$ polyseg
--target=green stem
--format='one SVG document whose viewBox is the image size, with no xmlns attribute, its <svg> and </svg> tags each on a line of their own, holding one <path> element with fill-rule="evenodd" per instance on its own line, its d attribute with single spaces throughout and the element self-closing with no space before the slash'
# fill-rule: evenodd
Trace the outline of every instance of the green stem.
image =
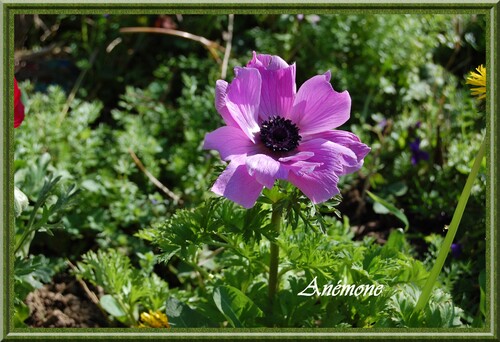
<svg viewBox="0 0 500 342">
<path fill-rule="evenodd" d="M 452 244 L 462 217 L 465 208 L 475 179 L 476 179 L 482 160 L 485 154 L 486 142 L 486 138 L 483 140 L 464 188 L 460 197 L 451 222 L 435 263 L 425 284 L 414 310 L 414 314 L 422 310 L 429 300 L 432 290 L 440 273 Z"/>
<path fill-rule="evenodd" d="M 269 277 L 269 281 L 268 294 L 269 302 L 271 309 L 278 287 L 279 280 L 278 277 L 279 253 L 279 247 L 277 241 L 280 232 L 281 224 L 282 212 L 282 208 L 277 206 L 273 205 L 273 210 L 271 219 L 271 223 L 273 230 L 277 233 L 276 240 L 271 242 L 270 249 L 270 256 Z"/>
<path fill-rule="evenodd" d="M 14 256 L 21 249 L 26 239 L 31 233 L 35 232 L 40 225 L 37 224 L 35 227 L 33 227 L 34 221 L 38 210 L 41 206 L 43 202 L 44 201 L 39 199 L 36 203 L 32 212 L 28 223 L 20 239 L 17 241 L 14 252 Z"/>
<path fill-rule="evenodd" d="M 196 262 L 192 262 L 186 259 L 183 259 L 184 262 L 193 268 L 198 272 L 198 284 L 200 288 L 204 290 L 205 288 L 204 279 L 209 279 L 210 277 L 209 273 L 206 270 L 199 266 L 198 265 Z"/>
<path fill-rule="evenodd" d="M 118 303 L 121 307 L 124 312 L 126 312 L 128 320 L 129 320 L 129 326 L 134 326 L 137 322 L 133 314 L 133 306 L 129 306 L 124 303 L 120 295 L 118 294 L 117 293 L 114 297 L 117 299 Z"/>
</svg>

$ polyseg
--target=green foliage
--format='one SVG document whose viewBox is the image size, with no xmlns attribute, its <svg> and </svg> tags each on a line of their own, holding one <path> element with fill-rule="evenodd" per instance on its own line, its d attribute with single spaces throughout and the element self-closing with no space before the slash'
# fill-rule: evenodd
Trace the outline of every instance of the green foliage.
<svg viewBox="0 0 500 342">
<path fill-rule="evenodd" d="M 394 316 L 394 305 L 403 306 L 401 315 L 410 315 L 415 303 L 411 306 L 404 304 L 405 296 L 398 295 L 399 287 L 414 286 L 421 287 L 429 274 L 423 264 L 410 256 L 410 247 L 402 230 L 394 230 L 385 246 L 376 245 L 373 240 L 353 241 L 353 236 L 345 233 L 344 223 L 331 217 L 325 220 L 327 229 L 325 233 L 309 229 L 310 222 L 301 221 L 294 227 L 290 221 L 277 239 L 281 253 L 280 271 L 281 285 L 275 305 L 270 309 L 267 297 L 267 265 L 269 256 L 267 234 L 249 234 L 245 239 L 238 226 L 245 222 L 247 211 L 239 208 L 228 200 L 209 200 L 196 209 L 180 211 L 164 224 L 139 232 L 140 236 L 149 240 L 161 249 L 160 259 L 172 265 L 178 264 L 178 276 L 183 288 L 195 287 L 198 299 L 189 301 L 196 309 L 199 303 L 201 312 L 218 309 L 223 315 L 219 324 L 226 320 L 232 327 L 271 326 L 308 327 L 337 327 L 403 326 L 411 324 L 405 321 L 395 323 L 388 318 Z M 379 296 L 350 297 L 346 296 L 320 296 L 316 298 L 297 296 L 313 278 L 318 278 L 318 284 L 344 284 L 383 285 L 385 291 Z M 459 308 L 449 313 L 450 307 L 442 303 L 451 301 L 449 294 L 432 297 L 430 311 L 415 320 L 413 324 L 433 324 L 440 327 L 461 325 Z M 267 203 L 260 203 L 250 210 L 255 221 L 245 229 L 251 230 L 257 227 L 266 227 L 271 215 Z M 435 315 L 440 315 L 444 320 L 424 323 Z M 208 252 L 202 245 L 208 245 Z M 316 216 L 316 226 L 320 217 Z"/>
<path fill-rule="evenodd" d="M 155 311 L 164 309 L 166 300 L 169 295 L 168 284 L 151 271 L 155 261 L 151 253 L 142 259 L 141 268 L 135 268 L 128 257 L 121 254 L 116 250 L 110 249 L 106 251 L 100 250 L 96 253 L 91 251 L 82 256 L 82 261 L 77 263 L 77 270 L 73 270 L 75 275 L 103 288 L 106 294 L 100 298 L 99 306 L 119 322 L 128 326 L 137 326 L 140 312 L 151 310 Z"/>
<path fill-rule="evenodd" d="M 39 172 L 26 161 L 36 160 L 41 151 L 46 151 L 39 163 L 39 169 L 50 170 L 76 182 L 81 190 L 80 199 L 84 206 L 80 206 L 64 219 L 72 240 L 85 236 L 103 234 L 97 239 L 103 246 L 113 242 L 119 245 L 133 243 L 126 234 L 118 229 L 126 229 L 143 222 L 148 222 L 151 215 L 164 212 L 165 208 L 158 193 L 140 193 L 137 185 L 128 179 L 136 172 L 130 155 L 123 155 L 111 150 L 104 148 L 105 144 L 113 144 L 113 137 L 108 127 L 101 125 L 92 130 L 92 124 L 100 112 L 100 104 L 82 103 L 78 101 L 73 102 L 75 107 L 71 109 L 66 119 L 58 126 L 56 113 L 62 109 L 62 101 L 56 101 L 63 94 L 59 88 L 49 88 L 49 93 L 45 95 L 37 94 L 26 103 L 30 111 L 37 112 L 37 116 L 31 118 L 23 124 L 23 129 L 17 137 L 19 142 L 16 152 L 16 180 L 21 188 L 25 188 L 24 183 L 29 187 L 37 187 L 40 181 Z M 124 202 L 123 198 L 136 199 L 131 202 Z M 153 205 L 154 200 L 159 205 Z"/>
<path fill-rule="evenodd" d="M 20 220 L 16 227 L 16 236 L 15 255 L 19 252 L 25 257 L 27 256 L 32 239 L 37 231 L 44 232 L 52 236 L 54 235 L 52 231 L 54 229 L 62 228 L 60 216 L 54 220 L 54 217 L 73 203 L 78 191 L 74 189 L 74 184 L 66 190 L 56 193 L 56 186 L 62 176 L 59 176 L 54 179 L 50 178 L 44 182 L 43 186 L 37 197 L 38 197 L 32 209 L 27 222 Z"/>
<path fill-rule="evenodd" d="M 213 299 L 217 308 L 221 311 L 232 327 L 240 328 L 246 326 L 251 326 L 253 321 L 258 317 L 262 317 L 263 313 L 246 295 L 236 288 L 229 286 L 220 286 L 214 289 Z"/>
<path fill-rule="evenodd" d="M 24 301 L 29 292 L 42 287 L 44 283 L 49 283 L 56 272 L 61 268 L 56 260 L 47 259 L 43 254 L 34 256 L 30 252 L 31 243 L 38 232 L 43 232 L 54 237 L 54 230 L 64 228 L 62 221 L 63 215 L 74 203 L 78 193 L 73 184 L 66 189 L 59 184 L 61 177 L 45 176 L 45 169 L 46 163 L 42 161 L 47 157 L 43 155 L 40 162 L 30 167 L 35 170 L 28 179 L 26 188 L 29 192 L 25 194 L 15 187 L 15 201 L 14 206 L 16 217 L 14 253 L 15 257 L 14 266 L 14 287 L 15 291 L 14 304 L 14 324 L 18 327 L 25 326 L 24 321 L 29 317 L 29 311 Z M 43 181 L 43 185 L 39 189 L 35 181 Z M 35 203 L 30 207 L 30 200 Z"/>
<path fill-rule="evenodd" d="M 395 289 L 395 293 L 388 302 L 387 307 L 388 317 L 382 320 L 378 323 L 378 327 L 429 328 L 450 328 L 463 326 L 460 320 L 462 310 L 454 305 L 451 296 L 439 289 L 434 290 L 428 304 L 423 311 L 418 317 L 412 316 L 413 310 L 420 295 L 420 290 L 411 284 L 405 284 Z"/>
<path fill-rule="evenodd" d="M 14 274 L 16 297 L 16 304 L 19 304 L 26 297 L 28 293 L 35 289 L 42 287 L 44 283 L 49 283 L 54 273 L 53 265 L 51 265 L 49 260 L 41 254 L 37 256 L 31 256 L 28 258 L 20 259 L 22 258 L 16 258 L 14 266 L 15 271 Z"/>
<path fill-rule="evenodd" d="M 186 304 L 185 304 L 174 297 L 170 297 L 167 302 L 166 307 L 166 313 L 168 317 L 170 323 L 175 327 L 181 328 L 185 328 L 214 327 L 215 325 L 207 318 L 198 312 L 192 309 Z"/>
</svg>

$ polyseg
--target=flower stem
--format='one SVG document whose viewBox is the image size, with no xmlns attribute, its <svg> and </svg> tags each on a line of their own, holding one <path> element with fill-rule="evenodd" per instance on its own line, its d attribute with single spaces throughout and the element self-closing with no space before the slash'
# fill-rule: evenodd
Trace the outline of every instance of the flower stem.
<svg viewBox="0 0 500 342">
<path fill-rule="evenodd" d="M 271 241 L 270 250 L 269 282 L 268 292 L 269 304 L 272 311 L 274 299 L 278 288 L 279 279 L 278 278 L 279 252 L 279 247 L 277 243 L 277 238 L 278 238 L 281 226 L 282 212 L 282 207 L 280 206 L 273 205 L 272 217 L 271 218 L 271 223 L 273 230 L 277 233 L 275 241 Z"/>
<path fill-rule="evenodd" d="M 415 314 L 422 310 L 429 300 L 432 290 L 440 273 L 452 244 L 462 217 L 465 208 L 474 182 L 476 178 L 483 158 L 485 154 L 486 138 L 483 140 L 464 188 L 460 197 L 451 222 L 435 263 L 425 284 L 414 310 L 414 314 Z"/>
</svg>

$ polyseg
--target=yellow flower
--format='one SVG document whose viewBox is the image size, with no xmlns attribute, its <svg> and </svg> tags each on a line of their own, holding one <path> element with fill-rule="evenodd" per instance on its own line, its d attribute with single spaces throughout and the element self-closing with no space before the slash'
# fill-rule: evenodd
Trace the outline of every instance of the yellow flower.
<svg viewBox="0 0 500 342">
<path fill-rule="evenodd" d="M 476 67 L 477 73 L 472 70 L 467 78 L 466 83 L 477 87 L 475 88 L 471 88 L 471 94 L 478 97 L 478 99 L 482 99 L 486 97 L 486 68 L 481 65 L 477 69 Z"/>
<path fill-rule="evenodd" d="M 140 316 L 142 322 L 139 326 L 139 327 L 144 328 L 170 328 L 170 323 L 169 325 L 167 316 L 160 311 L 152 312 L 154 311 L 149 310 L 149 313 L 143 312 Z"/>
</svg>

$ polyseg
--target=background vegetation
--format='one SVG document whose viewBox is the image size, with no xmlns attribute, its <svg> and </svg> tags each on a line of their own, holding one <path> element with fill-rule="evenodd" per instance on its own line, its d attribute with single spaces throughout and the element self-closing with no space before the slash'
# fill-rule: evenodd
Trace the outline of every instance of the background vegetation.
<svg viewBox="0 0 500 342">
<path fill-rule="evenodd" d="M 20 83 L 27 114 L 22 126 L 15 131 L 15 185 L 27 195 L 30 205 L 16 218 L 16 321 L 21 327 L 31 313 L 24 302 L 27 294 L 60 274 L 69 274 L 103 289 L 98 305 L 107 314 L 107 326 L 138 326 L 141 312 L 150 310 L 166 312 L 173 327 L 269 326 L 292 327 L 435 327 L 484 326 L 485 238 L 485 165 L 476 183 L 451 252 L 427 310 L 415 319 L 410 314 L 438 250 L 485 131 L 486 120 L 482 105 L 472 98 L 464 84 L 466 74 L 485 61 L 485 17 L 478 15 L 331 15 L 300 14 L 260 15 L 213 16 L 177 15 L 54 15 L 16 17 L 16 77 Z M 289 219 L 285 234 L 281 234 L 283 281 L 275 309 L 266 307 L 266 262 L 269 239 L 275 238 L 269 230 L 269 207 L 263 202 L 249 211 L 213 196 L 208 190 L 224 165 L 214 152 L 201 149 L 204 135 L 223 124 L 213 105 L 215 82 L 220 78 L 233 79 L 232 67 L 246 64 L 253 52 L 281 55 L 287 62 L 297 62 L 297 86 L 316 74 L 331 70 L 334 89 L 348 90 L 352 98 L 351 119 L 341 128 L 355 132 L 372 150 L 360 172 L 341 178 L 342 199 L 339 218 L 327 207 L 312 207 L 298 195 L 297 212 L 307 213 L 308 219 Z M 296 296 L 316 275 L 322 283 L 384 284 L 388 290 L 383 296 L 354 300 L 348 297 L 309 298 Z M 406 228 L 386 205 L 367 196 L 368 190 L 398 208 L 410 223 Z M 146 33 L 126 32 L 129 27 L 149 28 Z M 176 36 L 173 30 L 189 33 L 188 38 Z"/>
</svg>

